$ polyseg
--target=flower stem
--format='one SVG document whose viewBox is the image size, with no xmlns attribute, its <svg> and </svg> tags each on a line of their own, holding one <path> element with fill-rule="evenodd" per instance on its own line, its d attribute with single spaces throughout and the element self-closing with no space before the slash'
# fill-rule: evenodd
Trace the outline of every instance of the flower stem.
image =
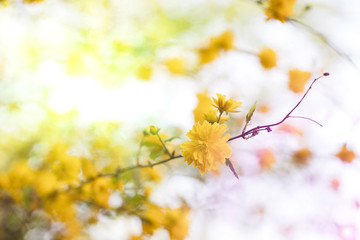
<svg viewBox="0 0 360 240">
<path fill-rule="evenodd" d="M 158 132 L 157 134 L 156 134 L 164 149 L 166 153 L 169 157 L 172 157 L 172 155 L 167 148 L 165 144 L 161 138 Z"/>
<path fill-rule="evenodd" d="M 220 111 L 217 121 L 217 123 L 220 123 L 220 121 L 223 111 Z"/>
</svg>

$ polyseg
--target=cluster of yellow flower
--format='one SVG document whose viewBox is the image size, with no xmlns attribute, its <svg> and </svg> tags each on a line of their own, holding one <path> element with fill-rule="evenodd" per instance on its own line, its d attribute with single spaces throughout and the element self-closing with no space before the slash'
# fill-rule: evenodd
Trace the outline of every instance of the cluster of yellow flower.
<svg viewBox="0 0 360 240">
<path fill-rule="evenodd" d="M 225 134 L 228 129 L 224 123 L 230 117 L 223 118 L 222 115 L 225 111 L 226 115 L 230 112 L 240 112 L 235 110 L 237 108 L 243 103 L 239 102 L 235 102 L 234 99 L 230 98 L 226 101 L 226 96 L 221 94 L 217 94 L 218 99 L 214 98 L 212 106 L 216 109 L 206 109 L 210 100 L 206 97 L 200 95 L 205 102 L 205 107 L 201 107 L 203 112 L 203 116 L 202 121 L 198 120 L 190 131 L 185 135 L 190 138 L 190 141 L 186 141 L 181 145 L 182 149 L 182 153 L 188 165 L 193 164 L 194 168 L 197 167 L 200 171 L 202 175 L 208 170 L 217 170 L 219 164 L 223 164 L 231 155 L 232 151 L 230 147 L 227 143 L 230 137 L 230 134 Z"/>
</svg>

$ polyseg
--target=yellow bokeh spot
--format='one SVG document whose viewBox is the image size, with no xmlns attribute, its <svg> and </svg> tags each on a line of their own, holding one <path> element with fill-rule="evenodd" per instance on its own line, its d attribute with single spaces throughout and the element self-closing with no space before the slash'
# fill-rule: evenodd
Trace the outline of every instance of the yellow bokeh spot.
<svg viewBox="0 0 360 240">
<path fill-rule="evenodd" d="M 125 52 L 131 50 L 132 48 L 132 46 L 125 43 L 124 42 L 115 40 L 114 42 L 113 40 L 113 47 L 117 48 L 115 49 L 121 52 Z"/>
<path fill-rule="evenodd" d="M 147 65 L 141 65 L 137 70 L 136 75 L 139 79 L 147 81 L 150 80 L 150 79 L 152 75 L 152 70 L 151 66 Z"/>
<path fill-rule="evenodd" d="M 84 178 L 88 178 L 95 177 L 97 175 L 97 171 L 96 170 L 93 162 L 89 159 L 84 158 L 84 159 L 81 160 L 81 171 L 82 175 Z"/>
<path fill-rule="evenodd" d="M 151 203 L 147 203 L 145 207 L 145 209 L 142 215 L 142 218 L 145 219 L 145 220 L 147 224 L 143 224 L 143 232 L 151 234 L 158 228 L 165 225 L 166 218 L 164 209 L 156 205 Z"/>
<path fill-rule="evenodd" d="M 3 7 L 7 7 L 8 6 L 8 2 L 5 0 L 1 0 L 0 3 Z"/>
<path fill-rule="evenodd" d="M 148 185 L 143 188 L 145 197 L 149 198 L 152 192 L 153 192 L 153 188 L 150 186 Z"/>
<path fill-rule="evenodd" d="M 143 213 L 142 217 L 145 221 L 143 223 L 143 233 L 152 234 L 156 230 L 161 227 L 163 227 L 169 231 L 170 239 L 177 240 L 181 240 L 185 238 L 188 234 L 189 225 L 188 216 L 189 210 L 187 207 L 177 208 L 178 209 L 163 208 L 159 206 L 152 203 L 147 203 L 146 208 Z"/>
<path fill-rule="evenodd" d="M 24 3 L 33 3 L 42 2 L 45 0 L 23 0 Z"/>
<path fill-rule="evenodd" d="M 200 62 L 201 64 L 205 64 L 211 62 L 217 58 L 220 54 L 220 53 L 219 49 L 213 48 L 203 48 L 199 49 L 199 54 Z"/>
<path fill-rule="evenodd" d="M 78 76 L 83 74 L 87 72 L 88 70 L 86 66 L 80 53 L 74 53 L 70 55 L 67 62 L 67 72 L 69 75 Z"/>
<path fill-rule="evenodd" d="M 263 149 L 265 150 L 261 150 L 258 154 L 259 158 L 259 163 L 263 170 L 264 169 L 271 169 L 274 163 L 275 165 L 276 161 L 276 160 L 272 150 L 268 149 Z"/>
<path fill-rule="evenodd" d="M 57 221 L 62 221 L 65 225 L 65 230 L 61 231 L 62 237 L 61 239 L 74 239 L 81 231 L 81 226 L 77 219 L 76 213 L 73 205 L 73 201 L 69 195 L 65 194 L 59 194 L 54 197 L 49 199 L 45 202 L 44 209 Z"/>
<path fill-rule="evenodd" d="M 69 145 L 62 143 L 58 143 L 53 146 L 46 159 L 50 164 L 51 169 L 58 179 L 67 183 L 77 183 L 79 180 L 79 176 L 81 169 L 81 159 L 77 157 L 68 154 Z"/>
<path fill-rule="evenodd" d="M 293 160 L 295 164 L 302 165 L 307 165 L 309 163 L 309 159 L 312 157 L 312 153 L 308 148 L 304 148 L 299 150 L 295 152 L 294 152 L 293 156 Z"/>
<path fill-rule="evenodd" d="M 288 85 L 291 90 L 296 93 L 300 93 L 304 91 L 305 85 L 310 77 L 311 77 L 311 73 L 309 72 L 304 72 L 298 69 L 294 69 L 289 71 L 289 83 Z"/>
<path fill-rule="evenodd" d="M 0 188 L 4 189 L 8 189 L 10 186 L 10 182 L 9 178 L 7 174 L 2 173 L 1 175 L 0 173 Z"/>
<path fill-rule="evenodd" d="M 168 209 L 167 212 L 167 228 L 169 232 L 171 239 L 176 240 L 183 240 L 188 235 L 189 223 L 188 217 L 189 209 L 187 208 L 178 208 L 176 209 Z"/>
<path fill-rule="evenodd" d="M 266 104 L 263 104 L 258 107 L 259 112 L 264 113 L 268 113 L 270 111 L 270 107 Z"/>
<path fill-rule="evenodd" d="M 58 185 L 59 186 L 56 176 L 51 172 L 46 171 L 42 171 L 35 174 L 37 175 L 35 180 L 34 183 L 35 189 L 36 189 L 38 194 L 42 196 L 46 195 L 57 189 Z"/>
<path fill-rule="evenodd" d="M 270 0 L 268 8 L 267 8 L 265 13 L 267 17 L 267 20 L 271 19 L 275 19 L 280 21 L 283 23 L 290 17 L 293 15 L 293 9 L 294 5 L 296 2 L 296 0 Z"/>
<path fill-rule="evenodd" d="M 356 156 L 354 152 L 349 150 L 345 144 L 344 144 L 341 149 L 342 150 L 338 152 L 335 156 L 339 158 L 342 161 L 346 163 L 351 163 Z"/>
<path fill-rule="evenodd" d="M 212 105 L 212 101 L 210 97 L 208 96 L 206 91 L 197 94 L 198 103 L 196 108 L 195 108 L 193 112 L 194 118 L 195 123 L 200 122 L 201 124 L 204 120 L 204 114 L 206 113 L 213 108 Z"/>
<path fill-rule="evenodd" d="M 208 47 L 212 48 L 221 49 L 227 51 L 232 49 L 233 48 L 234 36 L 232 32 L 228 30 L 229 31 L 226 31 L 220 35 L 216 37 L 212 37 L 210 40 L 210 46 Z"/>
<path fill-rule="evenodd" d="M 198 50 L 199 58 L 200 63 L 203 64 L 211 62 L 217 58 L 220 54 L 221 51 L 227 51 L 233 49 L 234 36 L 232 32 L 230 31 L 225 31 L 225 32 L 218 36 L 210 38 L 210 42 L 209 43 L 206 47 L 201 48 Z"/>
<path fill-rule="evenodd" d="M 159 168 L 155 168 L 147 167 L 146 168 L 142 168 L 140 171 L 141 178 L 145 181 L 152 180 L 150 181 L 160 182 L 162 179 L 162 173 L 161 173 Z"/>
<path fill-rule="evenodd" d="M 109 205 L 108 201 L 111 194 L 110 188 L 111 184 L 111 180 L 108 178 L 98 178 L 92 183 L 92 187 L 94 199 L 95 202 L 101 206 L 108 207 Z"/>
<path fill-rule="evenodd" d="M 174 58 L 167 60 L 165 63 L 169 71 L 170 72 L 174 74 L 181 74 L 185 73 L 185 64 L 184 60 L 177 58 Z"/>
<path fill-rule="evenodd" d="M 270 69 L 276 66 L 277 62 L 277 57 L 275 51 L 269 48 L 264 48 L 258 55 L 261 65 L 266 69 Z"/>
</svg>

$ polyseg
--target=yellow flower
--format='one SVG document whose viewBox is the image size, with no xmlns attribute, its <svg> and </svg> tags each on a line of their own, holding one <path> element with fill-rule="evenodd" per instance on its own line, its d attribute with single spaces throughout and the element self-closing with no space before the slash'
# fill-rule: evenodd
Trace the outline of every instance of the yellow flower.
<svg viewBox="0 0 360 240">
<path fill-rule="evenodd" d="M 266 69 L 270 69 L 276 66 L 277 58 L 276 54 L 272 49 L 268 48 L 264 48 L 258 55 L 258 56 L 260 60 L 261 65 Z"/>
<path fill-rule="evenodd" d="M 228 139 L 231 138 L 229 134 L 224 135 L 227 130 L 227 126 L 216 123 L 211 124 L 205 120 L 203 123 L 198 123 L 193 126 L 192 130 L 189 131 L 186 136 L 190 138 L 190 141 L 186 141 L 181 145 L 182 151 L 182 156 L 184 156 L 186 161 L 189 166 L 192 162 L 195 169 L 196 166 L 199 169 L 201 174 L 203 174 L 208 170 L 215 170 L 218 168 L 217 164 L 221 164 L 225 163 L 226 159 L 230 157 L 232 152 L 231 148 L 227 143 Z"/>
<path fill-rule="evenodd" d="M 272 19 L 270 18 L 276 19 L 282 22 L 283 24 L 287 19 L 287 18 L 293 15 L 293 7 L 296 1 L 297 0 L 270 0 L 269 5 L 265 13 L 268 17 L 267 20 Z"/>
<path fill-rule="evenodd" d="M 242 102 L 235 102 L 234 99 L 230 98 L 227 100 L 225 100 L 226 96 L 226 95 L 221 94 L 217 94 L 218 99 L 213 98 L 214 103 L 213 106 L 218 109 L 221 114 L 224 112 L 228 113 L 229 112 L 240 112 L 235 110 L 237 108 L 240 106 L 241 106 Z"/>
</svg>

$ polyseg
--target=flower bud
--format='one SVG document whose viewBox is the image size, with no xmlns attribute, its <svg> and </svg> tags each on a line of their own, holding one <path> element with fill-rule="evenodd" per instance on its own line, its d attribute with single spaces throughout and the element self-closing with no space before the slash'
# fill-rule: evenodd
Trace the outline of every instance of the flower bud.
<svg viewBox="0 0 360 240">
<path fill-rule="evenodd" d="M 160 129 L 152 125 L 150 127 L 150 133 L 153 135 L 157 135 Z"/>
</svg>

